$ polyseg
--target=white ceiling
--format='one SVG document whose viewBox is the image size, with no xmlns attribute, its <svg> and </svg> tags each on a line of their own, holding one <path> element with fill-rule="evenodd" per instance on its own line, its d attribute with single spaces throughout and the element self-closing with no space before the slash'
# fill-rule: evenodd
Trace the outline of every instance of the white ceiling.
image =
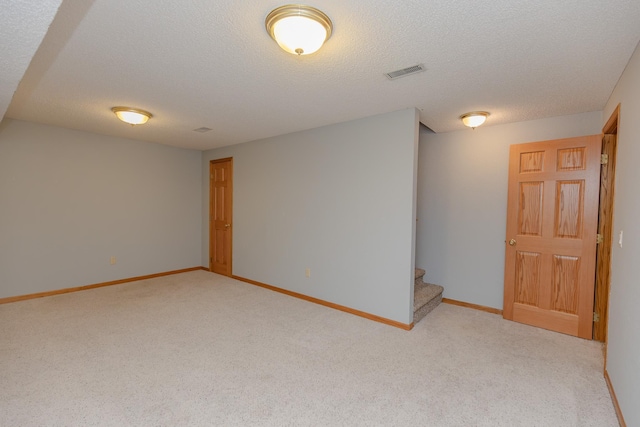
<svg viewBox="0 0 640 427">
<path fill-rule="evenodd" d="M 33 35 L 47 30 L 47 19 L 32 20 L 33 12 L 12 0 L 1 2 L 0 29 L 19 23 L 20 35 L 1 40 L 2 85 L 12 90 L 0 92 L 0 115 L 10 101 L 6 117 L 195 149 L 209 149 L 412 107 L 419 107 L 421 122 L 438 133 L 464 128 L 457 117 L 473 109 L 492 112 L 486 126 L 602 109 L 640 39 L 640 0 L 549 0 L 527 1 L 505 0 L 366 0 L 315 0 L 309 4 L 322 10 L 334 21 L 334 34 L 318 53 L 300 58 L 282 51 L 264 30 L 265 15 L 287 1 L 189 0 L 64 0 L 43 41 L 22 79 L 4 72 L 14 64 L 17 70 L 33 52 Z M 150 110 L 155 116 L 147 125 L 134 127 L 118 122 L 109 108 L 122 105 Z M 428 71 L 391 81 L 383 73 L 422 63 Z M 40 1 L 54 11 L 59 1 Z M 214 129 L 206 133 L 192 132 L 201 126 Z"/>
<path fill-rule="evenodd" d="M 4 116 L 13 95 L 33 56 L 40 45 L 60 5 L 63 0 L 49 0 L 34 4 L 9 0 L 0 0 L 0 119 Z"/>
</svg>

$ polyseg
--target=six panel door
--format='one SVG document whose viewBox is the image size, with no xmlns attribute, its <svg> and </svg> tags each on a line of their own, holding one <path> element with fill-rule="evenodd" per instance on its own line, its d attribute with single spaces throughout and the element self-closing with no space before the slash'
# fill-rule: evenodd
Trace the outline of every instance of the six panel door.
<svg viewBox="0 0 640 427">
<path fill-rule="evenodd" d="M 510 149 L 503 317 L 507 319 L 588 339 L 592 338 L 596 241 L 598 212 L 601 135 L 514 145 Z"/>
<path fill-rule="evenodd" d="M 210 270 L 216 273 L 230 276 L 232 271 L 231 269 L 232 239 L 232 159 L 224 159 L 219 161 L 212 161 L 210 165 Z"/>
</svg>

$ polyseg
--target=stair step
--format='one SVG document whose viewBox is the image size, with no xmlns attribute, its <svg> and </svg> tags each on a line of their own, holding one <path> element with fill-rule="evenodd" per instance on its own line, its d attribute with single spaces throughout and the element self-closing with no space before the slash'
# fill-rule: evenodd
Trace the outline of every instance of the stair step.
<svg viewBox="0 0 640 427">
<path fill-rule="evenodd" d="M 435 284 L 422 283 L 421 285 L 416 285 L 414 297 L 414 324 L 421 320 L 441 303 L 442 299 L 443 287 Z"/>
<path fill-rule="evenodd" d="M 426 270 L 417 268 L 415 270 L 414 301 L 414 310 L 413 323 L 415 324 L 425 317 L 430 312 L 438 306 L 441 302 L 444 288 L 438 285 L 428 283 L 424 283 L 423 278 Z"/>
</svg>

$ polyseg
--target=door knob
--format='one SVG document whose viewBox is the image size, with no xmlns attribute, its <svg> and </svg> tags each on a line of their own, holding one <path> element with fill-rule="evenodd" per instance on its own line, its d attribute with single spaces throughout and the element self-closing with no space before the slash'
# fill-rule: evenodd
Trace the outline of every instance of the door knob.
<svg viewBox="0 0 640 427">
<path fill-rule="evenodd" d="M 511 239 L 509 242 L 510 247 L 511 246 L 515 246 L 516 245 L 516 241 L 515 239 Z"/>
<path fill-rule="evenodd" d="M 225 224 L 224 226 L 225 228 L 229 228 L 230 226 L 230 224 Z"/>
</svg>

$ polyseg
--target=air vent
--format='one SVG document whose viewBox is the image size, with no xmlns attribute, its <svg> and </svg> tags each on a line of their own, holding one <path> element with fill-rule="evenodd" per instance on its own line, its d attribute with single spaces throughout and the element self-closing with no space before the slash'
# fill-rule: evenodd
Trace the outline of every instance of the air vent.
<svg viewBox="0 0 640 427">
<path fill-rule="evenodd" d="M 418 73 L 427 70 L 423 64 L 419 64 L 414 66 L 409 67 L 399 70 L 387 73 L 384 74 L 388 79 L 393 80 L 402 77 Z"/>
<path fill-rule="evenodd" d="M 205 127 L 201 127 L 193 130 L 195 132 L 204 133 L 212 130 L 211 128 Z"/>
</svg>

